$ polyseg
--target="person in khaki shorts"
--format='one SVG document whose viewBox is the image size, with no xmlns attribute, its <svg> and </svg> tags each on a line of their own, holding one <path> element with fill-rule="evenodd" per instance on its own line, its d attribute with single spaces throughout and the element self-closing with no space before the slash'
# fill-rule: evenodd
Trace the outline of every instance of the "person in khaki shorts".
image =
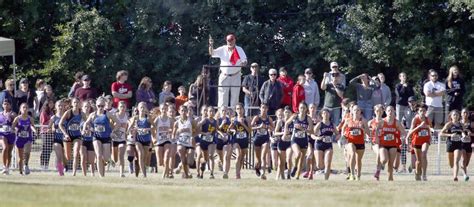
<svg viewBox="0 0 474 207">
<path fill-rule="evenodd" d="M 435 128 L 441 128 L 442 123 L 444 122 L 443 117 L 443 107 L 442 98 L 446 91 L 445 84 L 438 81 L 438 74 L 435 70 L 430 70 L 429 77 L 429 81 L 424 84 L 423 91 L 425 95 L 425 104 L 428 106 L 427 115 L 432 122 Z"/>
</svg>

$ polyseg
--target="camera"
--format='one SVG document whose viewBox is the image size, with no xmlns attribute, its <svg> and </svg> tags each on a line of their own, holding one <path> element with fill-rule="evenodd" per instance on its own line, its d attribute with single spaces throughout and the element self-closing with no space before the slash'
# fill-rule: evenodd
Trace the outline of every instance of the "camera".
<svg viewBox="0 0 474 207">
<path fill-rule="evenodd" d="M 332 77 L 338 77 L 339 75 L 339 73 L 330 73 Z"/>
</svg>

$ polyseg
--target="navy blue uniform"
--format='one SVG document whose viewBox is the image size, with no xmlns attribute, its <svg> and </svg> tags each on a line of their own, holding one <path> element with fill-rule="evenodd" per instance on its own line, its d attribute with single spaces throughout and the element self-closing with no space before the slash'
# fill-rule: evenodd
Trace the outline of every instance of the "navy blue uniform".
<svg viewBox="0 0 474 207">
<path fill-rule="evenodd" d="M 289 141 L 284 141 L 282 138 L 278 143 L 278 150 L 282 151 L 286 151 L 287 149 L 291 147 L 291 140 Z M 291 132 L 292 132 L 294 127 L 293 122 L 288 125 L 288 131 Z M 286 134 L 285 136 L 287 136 Z"/>
<path fill-rule="evenodd" d="M 209 146 L 215 142 L 217 125 L 217 121 L 215 120 L 212 121 L 212 122 L 208 119 L 206 119 L 202 125 L 201 130 L 202 133 L 210 133 L 207 135 L 201 134 L 199 141 L 199 146 L 200 146 L 202 150 L 207 151 Z"/>
<path fill-rule="evenodd" d="M 304 120 L 299 120 L 299 118 L 297 117 L 293 120 L 293 124 L 295 127 L 293 128 L 292 139 L 292 144 L 296 144 L 302 149 L 307 149 L 308 147 L 308 137 L 306 131 L 302 130 L 296 128 L 296 125 L 299 125 L 306 130 L 308 127 L 308 120 L 307 116 Z"/>
<path fill-rule="evenodd" d="M 217 134 L 217 139 L 215 139 L 216 141 L 217 147 L 216 145 L 217 150 L 223 150 L 223 147 L 228 144 L 230 144 L 230 137 L 228 133 L 227 132 L 229 127 L 231 123 L 230 119 L 227 117 L 223 118 L 219 118 L 218 121 L 218 125 L 219 127 L 222 125 L 221 131 L 224 131 L 224 135 L 226 136 L 226 141 L 224 141 L 224 138 L 219 134 Z"/>
<path fill-rule="evenodd" d="M 59 123 L 61 118 L 55 115 L 52 118 L 53 124 L 55 129 L 54 132 L 54 138 L 53 143 L 57 143 L 63 146 L 63 143 L 64 135 L 60 129 L 59 127 Z"/>
<path fill-rule="evenodd" d="M 327 125 L 322 122 L 321 121 L 319 131 L 320 135 L 322 138 L 322 140 L 317 140 L 316 143 L 316 149 L 319 151 L 325 151 L 333 148 L 332 143 L 332 138 L 334 134 L 335 129 L 331 121 L 329 124 L 330 125 Z"/>
<path fill-rule="evenodd" d="M 456 124 L 452 124 L 450 128 L 447 131 L 447 133 L 454 133 L 455 135 L 447 138 L 446 143 L 447 152 L 453 153 L 455 150 L 461 150 L 463 149 L 463 145 L 461 141 L 463 128 L 461 124 L 455 125 Z"/>
<path fill-rule="evenodd" d="M 232 137 L 232 141 L 231 139 L 232 144 L 238 144 L 241 149 L 247 149 L 249 144 L 249 134 L 245 128 L 241 123 L 236 120 L 235 119 L 233 124 L 235 127 L 236 132 L 235 133 Z M 249 126 L 246 120 L 244 120 L 245 125 Z"/>
<path fill-rule="evenodd" d="M 253 139 L 254 146 L 259 147 L 268 142 L 269 142 L 269 136 L 268 127 L 270 124 L 269 118 L 267 117 L 268 118 L 264 120 L 260 117 L 259 116 L 256 122 L 256 126 L 260 126 L 262 123 L 267 126 L 266 128 L 262 128 L 257 130 L 254 130 L 254 141 Z"/>
</svg>

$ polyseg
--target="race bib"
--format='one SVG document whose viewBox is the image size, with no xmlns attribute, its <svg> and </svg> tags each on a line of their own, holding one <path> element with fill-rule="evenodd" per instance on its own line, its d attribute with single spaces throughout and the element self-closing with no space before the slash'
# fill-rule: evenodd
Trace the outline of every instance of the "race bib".
<svg viewBox="0 0 474 207">
<path fill-rule="evenodd" d="M 238 139 L 243 139 L 247 138 L 247 133 L 246 133 L 242 131 L 243 132 L 237 132 L 236 137 Z"/>
<path fill-rule="evenodd" d="M 418 136 L 429 136 L 429 131 L 427 129 L 423 129 L 418 132 Z"/>
<path fill-rule="evenodd" d="M 21 130 L 18 135 L 20 138 L 28 138 L 29 136 L 29 132 L 24 130 Z"/>
<path fill-rule="evenodd" d="M 384 135 L 384 141 L 393 141 L 395 138 L 394 134 L 388 134 Z"/>
<path fill-rule="evenodd" d="M 207 142 L 213 142 L 214 136 L 212 135 L 206 135 L 202 137 L 203 140 Z"/>
<path fill-rule="evenodd" d="M 0 128 L 0 132 L 5 133 L 9 133 L 13 130 L 12 129 L 9 125 L 4 125 Z"/>
<path fill-rule="evenodd" d="M 179 142 L 184 145 L 192 145 L 191 141 L 191 137 L 189 136 L 180 136 L 179 138 Z"/>
<path fill-rule="evenodd" d="M 146 129 L 138 129 L 137 131 L 138 135 L 143 136 L 150 134 L 150 131 Z"/>
<path fill-rule="evenodd" d="M 461 141 L 461 135 L 457 134 L 455 134 L 455 135 L 451 137 L 451 141 L 452 141 L 456 142 Z"/>
<path fill-rule="evenodd" d="M 228 134 L 224 134 L 224 136 L 221 136 L 219 133 L 218 138 L 225 141 L 226 140 L 228 140 L 228 136 L 230 136 Z"/>
<path fill-rule="evenodd" d="M 70 125 L 69 124 L 68 129 L 70 131 L 79 131 L 80 129 L 80 125 L 75 123 Z"/>
<path fill-rule="evenodd" d="M 306 138 L 306 133 L 303 131 L 299 131 L 295 132 L 295 138 Z"/>
<path fill-rule="evenodd" d="M 95 129 L 94 127 L 95 132 L 102 133 L 106 131 L 106 129 L 104 125 L 95 125 Z"/>
<path fill-rule="evenodd" d="M 158 140 L 161 141 L 168 140 L 168 133 L 166 132 L 161 132 L 159 133 L 158 134 Z"/>
<path fill-rule="evenodd" d="M 261 136 L 266 135 L 268 134 L 268 130 L 264 128 L 260 128 L 262 129 L 258 129 L 257 132 L 258 135 L 263 135 Z"/>
<path fill-rule="evenodd" d="M 471 143 L 471 137 L 469 136 L 465 136 L 461 138 L 461 141 L 464 143 Z"/>
<path fill-rule="evenodd" d="M 350 133 L 351 136 L 358 136 L 362 134 L 361 130 L 357 128 L 355 128 L 351 130 Z"/>
<path fill-rule="evenodd" d="M 323 142 L 326 143 L 332 143 L 332 137 L 330 136 L 323 136 L 322 139 Z"/>
</svg>

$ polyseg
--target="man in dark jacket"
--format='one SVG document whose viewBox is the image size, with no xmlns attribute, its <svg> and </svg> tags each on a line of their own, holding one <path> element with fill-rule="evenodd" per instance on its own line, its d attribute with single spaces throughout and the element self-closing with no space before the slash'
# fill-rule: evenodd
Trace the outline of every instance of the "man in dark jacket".
<svg viewBox="0 0 474 207">
<path fill-rule="evenodd" d="M 283 90 L 281 85 L 277 80 L 277 70 L 273 68 L 269 70 L 269 77 L 270 79 L 264 82 L 259 94 L 259 96 L 261 103 L 267 104 L 269 107 L 268 114 L 270 115 L 274 115 L 276 110 L 280 108 L 283 95 Z"/>
</svg>

